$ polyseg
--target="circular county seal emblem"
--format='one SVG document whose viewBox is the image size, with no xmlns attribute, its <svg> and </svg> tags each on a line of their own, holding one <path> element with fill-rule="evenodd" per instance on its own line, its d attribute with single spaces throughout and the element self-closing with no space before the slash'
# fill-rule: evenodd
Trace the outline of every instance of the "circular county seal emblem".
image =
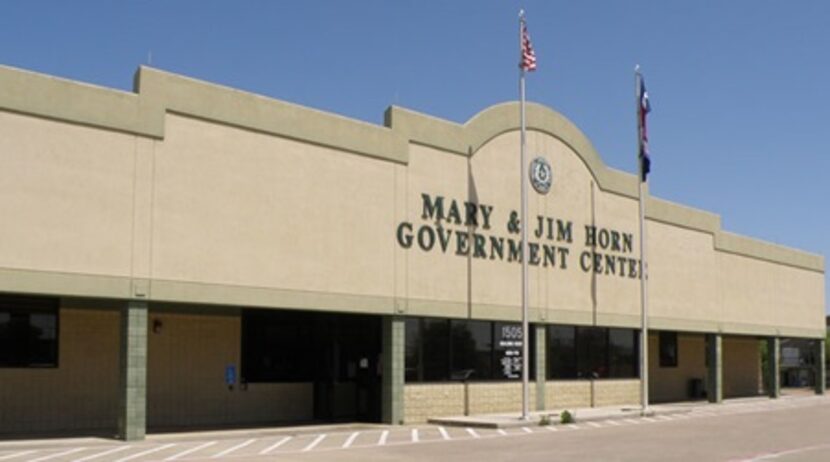
<svg viewBox="0 0 830 462">
<path fill-rule="evenodd" d="M 534 189 L 541 194 L 546 194 L 549 192 L 552 182 L 552 168 L 546 159 L 540 156 L 532 160 L 529 172 L 531 183 Z"/>
</svg>

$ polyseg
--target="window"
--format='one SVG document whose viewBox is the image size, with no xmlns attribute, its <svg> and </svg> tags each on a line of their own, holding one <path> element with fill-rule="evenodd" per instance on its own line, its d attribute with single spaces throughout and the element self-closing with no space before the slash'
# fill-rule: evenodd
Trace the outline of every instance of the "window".
<svg viewBox="0 0 830 462">
<path fill-rule="evenodd" d="M 26 297 L 6 296 L 0 298 L 0 367 L 13 368 L 45 368 L 58 366 L 58 299 L 41 297 Z"/>
<path fill-rule="evenodd" d="M 422 355 L 423 357 L 422 340 L 420 335 L 421 331 L 421 323 L 420 319 L 406 319 L 405 324 L 405 382 L 423 381 L 423 367 L 421 366 L 423 362 Z"/>
<path fill-rule="evenodd" d="M 405 381 L 411 382 L 506 380 L 521 378 L 521 357 L 522 343 L 521 326 L 516 323 L 511 323 L 469 320 L 451 320 L 431 318 L 408 318 L 406 322 Z"/>
<path fill-rule="evenodd" d="M 521 324 L 516 323 L 496 322 L 494 325 L 495 352 L 494 377 L 498 379 L 522 379 L 522 361 L 523 337 Z M 535 336 L 530 335 L 531 343 L 528 345 L 529 349 L 529 378 L 533 380 L 535 370 L 534 363 Z"/>
<path fill-rule="evenodd" d="M 242 349 L 241 378 L 247 382 L 310 381 L 314 379 L 315 373 L 314 365 L 321 359 L 314 356 L 314 325 L 313 318 L 303 313 L 256 310 L 244 310 L 242 317 Z"/>
<path fill-rule="evenodd" d="M 548 355 L 550 359 L 548 363 L 549 369 L 548 378 L 569 379 L 577 378 L 576 341 L 576 329 L 572 326 L 549 326 L 547 330 L 548 334 Z"/>
<path fill-rule="evenodd" d="M 466 320 L 454 320 L 450 323 L 452 340 L 451 352 L 451 367 L 450 380 L 458 380 L 491 378 L 493 365 L 493 337 L 492 332 L 493 326 L 491 322 Z"/>
<path fill-rule="evenodd" d="M 639 351 L 638 332 L 631 329 L 627 329 L 609 328 L 609 377 L 614 378 L 632 378 L 639 377 Z"/>
<path fill-rule="evenodd" d="M 638 347 L 638 332 L 632 329 L 553 325 L 547 327 L 548 341 L 548 370 L 547 375 L 549 379 L 587 379 L 610 378 L 639 378 Z"/>
<path fill-rule="evenodd" d="M 421 375 L 425 381 L 441 381 L 449 379 L 449 322 L 445 320 L 433 319 L 422 319 L 421 341 L 421 348 L 423 352 L 423 370 Z"/>
<path fill-rule="evenodd" d="M 660 367 L 667 368 L 677 367 L 678 363 L 678 357 L 677 332 L 671 332 L 661 331 L 659 334 L 659 361 Z"/>
</svg>

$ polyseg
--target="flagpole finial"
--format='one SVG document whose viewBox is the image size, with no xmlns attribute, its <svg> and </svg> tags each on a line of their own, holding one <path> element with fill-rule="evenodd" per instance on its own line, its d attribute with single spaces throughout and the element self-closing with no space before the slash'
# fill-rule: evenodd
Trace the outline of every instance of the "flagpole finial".
<svg viewBox="0 0 830 462">
<path fill-rule="evenodd" d="M 524 9 L 520 9 L 519 14 L 519 18 L 522 19 L 524 18 L 525 14 L 525 13 Z"/>
<path fill-rule="evenodd" d="M 635 66 L 635 72 L 639 72 L 640 70 L 640 66 L 641 65 L 637 64 Z"/>
</svg>

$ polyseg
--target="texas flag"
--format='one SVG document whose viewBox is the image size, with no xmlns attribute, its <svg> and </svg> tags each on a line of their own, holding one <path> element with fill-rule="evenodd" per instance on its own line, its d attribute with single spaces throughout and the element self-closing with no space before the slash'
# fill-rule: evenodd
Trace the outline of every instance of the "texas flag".
<svg viewBox="0 0 830 462">
<path fill-rule="evenodd" d="M 639 141 L 640 173 L 641 181 L 645 182 L 650 171 L 650 160 L 648 146 L 647 115 L 651 110 L 648 94 L 644 83 L 644 79 L 640 75 L 639 84 L 638 112 L 639 132 L 640 137 Z"/>
</svg>

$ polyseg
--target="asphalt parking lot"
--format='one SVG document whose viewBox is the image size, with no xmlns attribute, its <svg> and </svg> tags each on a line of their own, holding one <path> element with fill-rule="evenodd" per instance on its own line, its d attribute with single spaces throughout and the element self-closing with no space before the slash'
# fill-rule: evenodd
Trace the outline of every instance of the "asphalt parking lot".
<svg viewBox="0 0 830 462">
<path fill-rule="evenodd" d="M 696 460 L 741 461 L 779 460 L 783 461 L 830 460 L 830 397 L 807 395 L 772 400 L 761 398 L 731 401 L 721 405 L 690 405 L 685 410 L 646 417 L 608 419 L 549 426 L 530 425 L 506 429 L 488 429 L 426 425 L 412 426 L 335 426 L 283 431 L 239 431 L 150 436 L 146 441 L 131 443 L 94 439 L 73 439 L 53 441 L 8 441 L 0 443 L 0 462 L 120 462 L 199 461 L 334 460 L 353 461 L 376 460 L 516 460 L 608 460 L 635 461 Z"/>
</svg>

